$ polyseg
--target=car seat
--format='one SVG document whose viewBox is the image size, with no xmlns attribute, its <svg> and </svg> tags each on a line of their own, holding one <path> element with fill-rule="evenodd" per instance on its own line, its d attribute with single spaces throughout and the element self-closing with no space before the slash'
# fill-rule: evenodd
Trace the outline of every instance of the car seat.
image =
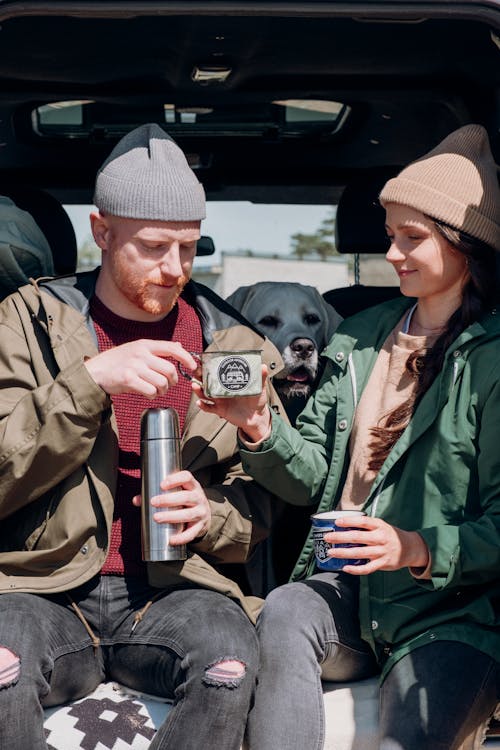
<svg viewBox="0 0 500 750">
<path fill-rule="evenodd" d="M 30 277 L 53 275 L 54 271 L 51 249 L 45 236 L 29 213 L 19 208 L 10 198 L 0 195 L 0 301 L 21 286 L 28 283 Z"/>
<path fill-rule="evenodd" d="M 51 249 L 53 265 L 53 271 L 55 275 L 63 275 L 76 272 L 77 264 L 77 242 L 75 232 L 71 221 L 67 213 L 59 201 L 49 193 L 40 189 L 29 187 L 0 186 L 0 194 L 9 197 L 17 206 L 30 214 L 45 236 Z"/>
<path fill-rule="evenodd" d="M 378 196 L 386 181 L 395 175 L 400 170 L 396 167 L 368 168 L 346 185 L 338 203 L 336 221 L 336 248 L 340 254 L 354 254 L 354 285 L 347 287 L 337 288 L 323 293 L 324 299 L 335 308 L 340 315 L 347 317 L 367 308 L 400 295 L 399 286 L 366 286 L 360 283 L 360 256 L 364 254 L 386 254 L 389 244 L 385 229 L 385 213 L 378 201 Z"/>
</svg>

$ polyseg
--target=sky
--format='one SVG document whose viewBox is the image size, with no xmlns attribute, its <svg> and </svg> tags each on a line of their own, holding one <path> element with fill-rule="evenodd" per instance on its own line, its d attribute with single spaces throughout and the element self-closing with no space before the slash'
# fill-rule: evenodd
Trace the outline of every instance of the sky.
<svg viewBox="0 0 500 750">
<path fill-rule="evenodd" d="M 298 232 L 314 233 L 331 210 L 329 206 L 287 205 L 264 205 L 245 202 L 209 202 L 207 206 L 207 217 L 202 223 L 202 234 L 212 236 L 216 246 L 216 255 L 196 259 L 197 266 L 219 263 L 221 253 L 242 249 L 250 249 L 257 254 L 288 254 L 290 250 L 290 236 Z M 92 206 L 66 205 L 65 207 L 74 225 L 79 247 L 90 236 L 89 214 Z"/>
</svg>

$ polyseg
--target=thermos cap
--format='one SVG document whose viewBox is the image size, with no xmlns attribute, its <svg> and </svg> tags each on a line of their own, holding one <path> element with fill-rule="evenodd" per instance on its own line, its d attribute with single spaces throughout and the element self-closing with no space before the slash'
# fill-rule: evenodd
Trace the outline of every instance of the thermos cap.
<svg viewBox="0 0 500 750">
<path fill-rule="evenodd" d="M 154 408 L 145 410 L 141 416 L 141 441 L 147 440 L 166 439 L 180 439 L 179 419 L 177 411 L 169 407 L 167 408 Z"/>
</svg>

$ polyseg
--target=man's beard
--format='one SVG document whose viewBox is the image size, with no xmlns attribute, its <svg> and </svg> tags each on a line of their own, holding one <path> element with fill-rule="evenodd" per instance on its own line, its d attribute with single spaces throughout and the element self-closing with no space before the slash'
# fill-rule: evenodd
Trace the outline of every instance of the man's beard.
<svg viewBox="0 0 500 750">
<path fill-rule="evenodd" d="M 168 288 L 162 288 L 163 281 L 161 277 L 146 278 L 138 277 L 120 264 L 115 264 L 113 271 L 115 282 L 123 295 L 137 308 L 155 316 L 166 315 L 172 310 L 189 279 L 189 274 L 178 277 L 175 285 Z"/>
<path fill-rule="evenodd" d="M 177 280 L 175 287 L 169 287 L 169 290 L 162 291 L 161 287 L 161 283 L 155 283 L 148 280 L 143 280 L 130 297 L 131 301 L 138 307 L 148 313 L 154 315 L 167 315 L 174 307 L 178 299 L 189 279 L 184 275 Z"/>
</svg>

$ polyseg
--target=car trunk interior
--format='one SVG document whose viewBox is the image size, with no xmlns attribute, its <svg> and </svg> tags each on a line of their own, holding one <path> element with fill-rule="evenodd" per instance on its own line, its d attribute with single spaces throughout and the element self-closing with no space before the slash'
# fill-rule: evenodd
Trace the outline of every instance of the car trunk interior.
<svg viewBox="0 0 500 750">
<path fill-rule="evenodd" d="M 244 199 L 259 202 L 334 203 L 346 181 L 369 168 L 403 164 L 432 147 L 453 128 L 475 120 L 486 126 L 499 161 L 500 83 L 500 13 L 490 3 L 266 2 L 214 2 L 0 2 L 0 184 L 40 186 L 65 202 L 90 202 L 95 171 L 122 134 L 141 122 L 155 121 L 167 129 L 187 153 L 211 200 Z"/>
</svg>

